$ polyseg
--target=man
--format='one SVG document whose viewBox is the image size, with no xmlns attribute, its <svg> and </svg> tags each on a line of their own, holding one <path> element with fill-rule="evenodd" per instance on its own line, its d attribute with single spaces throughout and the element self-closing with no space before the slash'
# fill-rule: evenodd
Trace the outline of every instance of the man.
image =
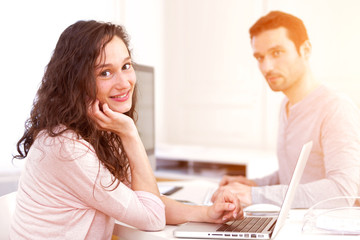
<svg viewBox="0 0 360 240">
<path fill-rule="evenodd" d="M 311 52 L 311 47 L 305 27 L 301 20 L 289 14 L 278 11 L 273 11 L 258 20 L 250 29 L 251 43 L 254 57 L 257 59 L 259 68 L 272 90 L 284 92 L 285 97 L 281 106 L 277 150 L 279 169 L 271 175 L 258 179 L 251 180 L 241 176 L 224 176 L 217 191 L 213 194 L 213 199 L 217 198 L 219 192 L 225 189 L 229 189 L 235 193 L 244 204 L 267 203 L 281 205 L 303 144 L 311 140 L 313 141 L 313 147 L 295 197 L 293 207 L 300 208 L 307 208 L 322 200 L 339 196 L 355 196 L 359 195 L 360 177 L 360 114 L 356 106 L 347 98 L 339 94 L 322 84 L 313 77 L 309 64 L 309 59 Z"/>
</svg>

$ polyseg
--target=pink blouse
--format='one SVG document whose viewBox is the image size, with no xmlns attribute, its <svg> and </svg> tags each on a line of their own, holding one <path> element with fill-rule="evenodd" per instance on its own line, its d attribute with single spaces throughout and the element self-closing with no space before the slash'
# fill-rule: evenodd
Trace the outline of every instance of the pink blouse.
<svg viewBox="0 0 360 240">
<path fill-rule="evenodd" d="M 26 159 L 25 169 L 21 176 L 18 189 L 16 209 L 12 220 L 10 234 L 10 239 L 111 239 L 115 219 L 143 230 L 159 230 L 165 227 L 165 207 L 162 201 L 156 196 L 148 192 L 140 191 L 134 191 L 121 182 L 115 190 L 111 191 L 114 185 L 108 187 L 111 182 L 113 176 L 99 161 L 91 145 L 82 139 L 78 139 L 73 132 L 67 130 L 62 136 L 50 137 L 44 133 L 39 134 L 32 146 Z"/>
</svg>

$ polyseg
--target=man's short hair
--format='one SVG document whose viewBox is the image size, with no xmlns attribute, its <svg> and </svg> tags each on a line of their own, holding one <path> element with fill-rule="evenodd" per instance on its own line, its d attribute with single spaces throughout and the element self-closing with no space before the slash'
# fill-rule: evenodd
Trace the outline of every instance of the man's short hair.
<svg viewBox="0 0 360 240">
<path fill-rule="evenodd" d="M 287 34 L 289 39 L 294 43 L 297 50 L 299 52 L 301 46 L 305 41 L 309 39 L 308 36 L 307 31 L 304 24 L 302 20 L 290 14 L 279 11 L 272 11 L 266 15 L 262 17 L 251 27 L 249 31 L 251 40 L 255 36 L 256 36 L 265 31 L 270 30 L 276 29 L 280 27 L 283 27 L 287 29 Z"/>
</svg>

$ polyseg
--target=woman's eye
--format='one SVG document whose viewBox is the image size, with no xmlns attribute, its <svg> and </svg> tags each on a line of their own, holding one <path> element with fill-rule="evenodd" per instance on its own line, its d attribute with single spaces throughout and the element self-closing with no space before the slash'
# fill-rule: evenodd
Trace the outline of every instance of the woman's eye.
<svg viewBox="0 0 360 240">
<path fill-rule="evenodd" d="M 110 74 L 110 71 L 106 70 L 107 71 L 102 71 L 100 74 L 101 77 L 106 77 L 110 76 L 111 72 Z"/>
<path fill-rule="evenodd" d="M 127 63 L 121 68 L 124 70 L 130 69 L 132 65 L 130 64 L 132 63 Z"/>
</svg>

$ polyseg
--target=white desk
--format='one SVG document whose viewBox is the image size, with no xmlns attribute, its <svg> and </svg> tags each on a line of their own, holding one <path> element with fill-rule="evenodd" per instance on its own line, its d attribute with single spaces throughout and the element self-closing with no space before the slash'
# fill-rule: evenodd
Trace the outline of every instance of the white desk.
<svg viewBox="0 0 360 240">
<path fill-rule="evenodd" d="M 351 240 L 355 239 L 359 240 L 360 236 L 349 236 L 329 235 L 311 234 L 302 232 L 303 221 L 303 217 L 307 210 L 291 210 L 287 221 L 275 239 L 278 240 L 334 240 Z M 124 240 L 181 240 L 181 238 L 173 238 L 173 230 L 178 226 L 167 225 L 164 230 L 157 232 L 147 232 L 138 230 L 130 226 L 116 222 L 114 230 L 114 235 L 113 240 L 117 239 Z M 182 186 L 184 188 L 170 196 L 175 199 L 188 200 L 200 204 L 209 187 L 217 186 L 217 183 L 203 180 L 192 180 L 190 181 L 164 182 L 159 184 L 174 184 L 178 186 Z M 187 240 L 191 240 L 192 239 L 186 238 Z"/>
</svg>

